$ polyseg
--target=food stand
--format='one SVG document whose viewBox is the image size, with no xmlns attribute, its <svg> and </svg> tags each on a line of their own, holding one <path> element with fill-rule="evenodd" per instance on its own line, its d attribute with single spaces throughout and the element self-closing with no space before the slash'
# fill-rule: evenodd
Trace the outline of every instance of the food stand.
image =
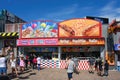
<svg viewBox="0 0 120 80">
<path fill-rule="evenodd" d="M 74 57 L 76 54 L 77 56 L 78 57 L 90 57 L 90 55 L 94 56 L 97 55 L 97 57 L 100 57 L 102 51 L 99 49 L 104 48 L 105 42 L 104 38 L 101 35 L 101 23 L 97 21 L 89 19 L 79 18 L 77 19 L 73 19 L 67 20 L 60 22 L 44 21 L 37 21 L 24 24 L 21 28 L 20 34 L 21 34 L 20 38 L 17 41 L 17 46 L 21 47 L 25 47 L 23 48 L 26 49 L 26 47 L 34 47 L 39 49 L 37 52 L 34 51 L 34 53 L 38 53 L 42 53 L 43 55 L 49 53 L 54 54 L 52 53 L 57 53 L 58 57 L 58 60 L 54 60 L 50 59 L 45 62 L 46 65 L 50 64 L 49 63 L 49 61 L 51 65 L 56 66 L 56 62 L 57 61 L 58 68 L 65 68 L 66 64 L 65 58 L 69 55 L 71 55 Z M 78 61 L 79 64 L 78 67 L 80 70 L 88 70 L 89 66 L 88 63 L 88 59 L 83 60 L 85 59 Z M 44 53 L 40 50 L 42 48 L 51 48 L 49 47 L 55 48 L 55 52 L 54 50 L 48 50 L 47 53 Z M 27 52 L 24 52 L 29 54 L 28 51 L 26 50 Z M 98 47 L 98 50 L 95 50 L 97 49 Z M 96 54 L 98 53 L 99 55 Z M 94 49 L 95 47 L 96 49 Z M 31 52 L 33 53 L 33 51 Z M 89 56 L 88 55 L 89 53 Z M 52 58 L 52 55 L 51 56 Z"/>
</svg>

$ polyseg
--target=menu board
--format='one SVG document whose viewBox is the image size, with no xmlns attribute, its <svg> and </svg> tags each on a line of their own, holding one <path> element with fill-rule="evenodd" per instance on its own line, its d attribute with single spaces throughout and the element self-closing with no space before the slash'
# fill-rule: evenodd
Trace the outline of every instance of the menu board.
<svg viewBox="0 0 120 80">
<path fill-rule="evenodd" d="M 59 37 L 101 37 L 101 23 L 97 21 L 89 19 L 70 19 L 72 20 L 68 20 L 61 22 L 58 23 L 59 29 Z"/>
<path fill-rule="evenodd" d="M 45 21 L 37 21 L 35 22 L 27 23 L 23 25 L 22 24 L 21 38 L 47 38 L 54 37 L 58 37 L 58 27 L 56 23 L 55 22 Z"/>
</svg>

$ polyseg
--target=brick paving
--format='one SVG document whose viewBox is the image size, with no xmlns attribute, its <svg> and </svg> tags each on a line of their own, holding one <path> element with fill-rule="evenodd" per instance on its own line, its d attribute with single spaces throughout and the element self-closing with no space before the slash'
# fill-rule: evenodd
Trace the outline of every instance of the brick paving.
<svg viewBox="0 0 120 80">
<path fill-rule="evenodd" d="M 44 69 L 43 69 L 39 71 L 30 69 L 23 72 L 23 74 L 20 74 L 19 72 L 19 77 L 17 78 L 12 78 L 10 73 L 9 75 L 12 80 L 67 80 L 67 76 L 66 71 L 65 69 L 58 69 L 46 68 Z M 91 74 L 89 74 L 88 71 L 80 71 L 80 74 L 78 75 L 74 73 L 73 75 L 73 79 L 76 80 L 120 80 L 120 72 L 116 71 L 109 71 L 109 76 L 105 77 L 107 76 L 101 77 L 96 74 L 97 73 Z"/>
</svg>

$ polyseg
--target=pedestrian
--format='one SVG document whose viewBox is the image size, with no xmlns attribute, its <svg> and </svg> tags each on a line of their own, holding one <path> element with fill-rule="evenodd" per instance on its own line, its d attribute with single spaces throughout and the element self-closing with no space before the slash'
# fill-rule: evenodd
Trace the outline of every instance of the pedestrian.
<svg viewBox="0 0 120 80">
<path fill-rule="evenodd" d="M 30 56 L 26 55 L 25 62 L 25 68 L 28 69 L 28 61 L 29 57 Z"/>
<path fill-rule="evenodd" d="M 67 64 L 67 68 L 68 80 L 73 80 L 73 79 L 72 75 L 74 71 L 75 65 L 74 61 L 71 60 L 71 56 L 69 56 L 68 59 Z"/>
<path fill-rule="evenodd" d="M 104 72 L 103 76 L 108 76 L 109 64 L 107 60 L 106 59 L 104 66 Z"/>
<path fill-rule="evenodd" d="M 95 61 L 93 57 L 90 57 L 89 62 L 89 73 L 94 73 L 94 69 L 93 71 L 94 67 L 94 63 Z"/>
<path fill-rule="evenodd" d="M 37 57 L 35 56 L 33 60 L 33 68 L 34 70 L 37 66 Z"/>
<path fill-rule="evenodd" d="M 74 73 L 79 74 L 80 73 L 78 69 L 78 61 L 79 61 L 76 55 L 72 60 L 73 60 L 75 64 Z"/>
<path fill-rule="evenodd" d="M 103 66 L 102 58 L 99 58 L 99 60 L 98 64 L 99 68 L 98 75 L 101 76 L 102 76 Z"/>
<path fill-rule="evenodd" d="M 16 76 L 17 78 L 18 76 L 17 67 L 17 63 L 15 58 L 13 54 L 10 58 L 10 64 L 12 72 L 13 77 L 15 72 Z"/>
<path fill-rule="evenodd" d="M 30 66 L 32 69 L 33 65 L 33 61 L 34 57 L 33 54 L 30 54 L 29 60 L 30 62 Z"/>
<path fill-rule="evenodd" d="M 40 65 L 41 59 L 39 55 L 37 58 L 37 64 L 38 72 L 40 69 Z"/>
<path fill-rule="evenodd" d="M 23 72 L 25 68 L 25 65 L 23 53 L 21 56 L 20 54 L 20 71 Z"/>
<path fill-rule="evenodd" d="M 18 68 L 20 64 L 20 58 L 18 56 L 16 59 L 17 65 Z"/>
<path fill-rule="evenodd" d="M 2 54 L 0 56 L 0 75 L 6 75 L 7 73 L 7 61 L 6 57 Z"/>
<path fill-rule="evenodd" d="M 96 59 L 95 64 L 95 71 L 97 71 L 97 74 L 99 69 L 98 68 L 99 61 L 100 60 Z"/>
</svg>

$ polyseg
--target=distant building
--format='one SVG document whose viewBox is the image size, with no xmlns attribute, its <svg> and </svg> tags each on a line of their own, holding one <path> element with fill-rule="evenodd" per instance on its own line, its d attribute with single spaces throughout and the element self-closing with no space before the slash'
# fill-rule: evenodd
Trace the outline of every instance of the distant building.
<svg viewBox="0 0 120 80">
<path fill-rule="evenodd" d="M 5 32 L 5 24 L 14 23 L 22 23 L 27 22 L 17 16 L 13 14 L 6 10 L 1 10 L 0 13 L 0 32 Z"/>
<path fill-rule="evenodd" d="M 18 35 L 19 31 L 19 25 L 26 22 L 26 21 L 13 14 L 8 11 L 4 9 L 0 11 L 0 50 L 2 50 L 3 52 L 4 48 L 4 47 L 11 46 L 15 47 L 16 45 L 16 39 L 18 38 L 19 34 Z"/>
</svg>

